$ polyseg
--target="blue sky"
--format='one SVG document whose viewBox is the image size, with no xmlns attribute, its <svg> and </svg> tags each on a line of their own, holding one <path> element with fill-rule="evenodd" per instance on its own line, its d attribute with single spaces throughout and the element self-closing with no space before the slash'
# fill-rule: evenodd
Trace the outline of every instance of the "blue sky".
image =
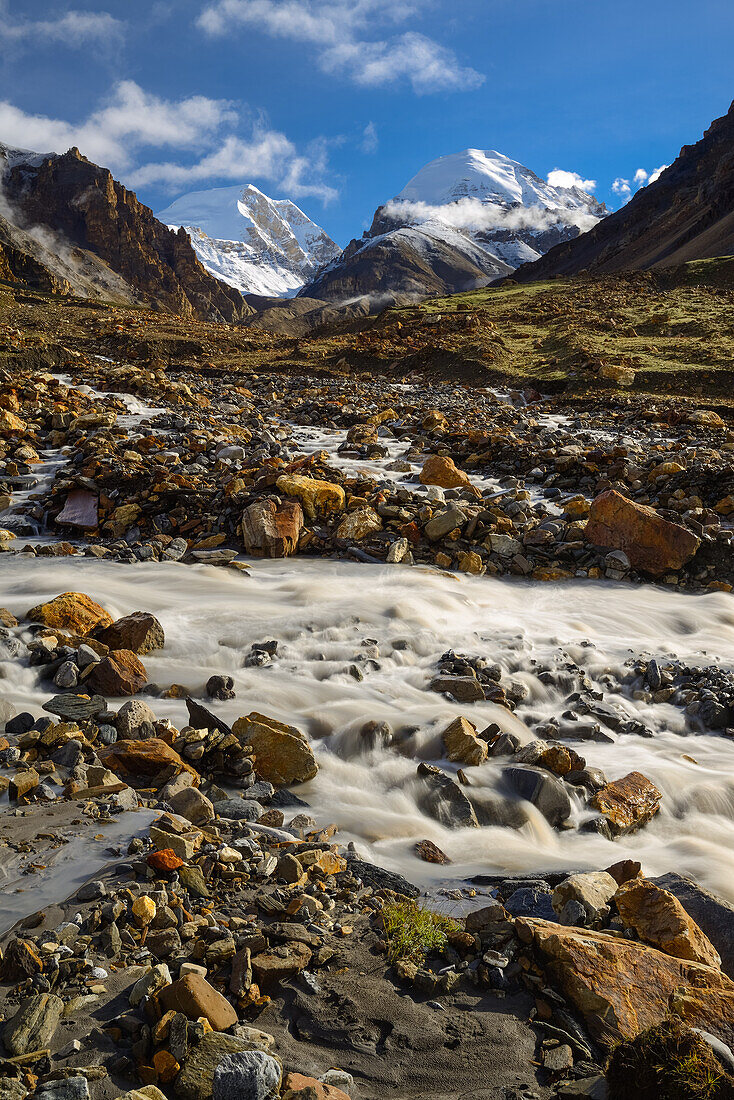
<svg viewBox="0 0 734 1100">
<path fill-rule="evenodd" d="M 712 119 L 726 112 L 734 95 L 734 2 L 727 0 L 625 0 L 591 3 L 586 0 L 125 0 L 56 1 L 0 0 L 0 141 L 27 148 L 61 151 L 73 144 L 117 176 L 156 211 L 187 191 L 252 182 L 274 197 L 292 197 L 341 244 L 362 233 L 377 206 L 397 193 L 426 161 L 470 146 L 503 151 L 545 177 L 557 168 L 579 176 L 601 201 L 617 208 L 647 175 L 675 158 L 681 145 L 695 142 Z"/>
</svg>

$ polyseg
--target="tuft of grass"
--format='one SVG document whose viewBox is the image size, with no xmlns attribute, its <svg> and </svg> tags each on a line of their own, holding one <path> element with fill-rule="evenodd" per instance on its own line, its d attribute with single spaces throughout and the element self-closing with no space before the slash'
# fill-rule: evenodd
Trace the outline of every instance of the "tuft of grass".
<svg viewBox="0 0 734 1100">
<path fill-rule="evenodd" d="M 430 952 L 439 952 L 446 946 L 448 934 L 458 930 L 458 925 L 450 918 L 426 908 L 411 900 L 387 903 L 382 910 L 382 918 L 384 935 L 387 945 L 387 958 L 392 964 L 402 960 L 420 964 Z"/>
<path fill-rule="evenodd" d="M 734 1079 L 725 1072 L 710 1048 L 701 1037 L 678 1020 L 671 1019 L 643 1032 L 635 1038 L 618 1044 L 611 1054 L 607 1068 L 607 1080 L 610 1092 L 610 1100 L 730 1100 L 734 1093 Z"/>
</svg>

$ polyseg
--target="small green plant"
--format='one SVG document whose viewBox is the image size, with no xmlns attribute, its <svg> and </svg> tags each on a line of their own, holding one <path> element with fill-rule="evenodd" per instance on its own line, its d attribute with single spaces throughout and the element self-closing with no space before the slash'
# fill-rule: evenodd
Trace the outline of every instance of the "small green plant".
<svg viewBox="0 0 734 1100">
<path fill-rule="evenodd" d="M 618 1044 L 612 1052 L 607 1069 L 607 1078 L 611 1100 L 728 1100 L 734 1095 L 734 1081 L 723 1069 L 709 1047 L 701 1037 L 678 1020 L 671 1019 L 643 1032 L 634 1039 Z"/>
<path fill-rule="evenodd" d="M 382 910 L 383 929 L 387 948 L 387 958 L 392 964 L 401 960 L 422 963 L 427 954 L 440 951 L 445 947 L 448 934 L 458 930 L 458 925 L 450 918 L 426 908 L 414 901 L 389 902 Z"/>
</svg>

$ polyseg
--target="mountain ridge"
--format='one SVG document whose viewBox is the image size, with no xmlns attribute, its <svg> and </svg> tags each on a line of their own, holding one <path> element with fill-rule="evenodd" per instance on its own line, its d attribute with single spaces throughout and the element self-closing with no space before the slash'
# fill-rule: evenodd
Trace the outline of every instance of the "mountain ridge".
<svg viewBox="0 0 734 1100">
<path fill-rule="evenodd" d="M 520 267 L 512 277 L 521 282 L 558 276 L 570 276 L 586 270 L 599 274 L 664 267 L 734 253 L 734 101 L 726 114 L 714 120 L 697 143 L 682 146 L 678 157 L 654 182 L 637 192 L 627 204 L 576 240 L 561 243 L 535 262 Z"/>
<path fill-rule="evenodd" d="M 341 254 L 341 250 L 322 228 L 315 223 L 290 199 L 272 199 L 250 184 L 192 192 L 177 199 L 156 217 L 172 228 L 184 228 L 200 261 L 209 272 L 244 294 L 291 297 L 323 266 Z"/>
</svg>

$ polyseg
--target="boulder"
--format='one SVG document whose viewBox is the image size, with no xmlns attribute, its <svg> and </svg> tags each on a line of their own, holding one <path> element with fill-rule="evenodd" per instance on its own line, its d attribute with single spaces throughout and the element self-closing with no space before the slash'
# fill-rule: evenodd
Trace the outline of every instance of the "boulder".
<svg viewBox="0 0 734 1100">
<path fill-rule="evenodd" d="M 98 495 L 88 490 L 76 489 L 68 493 L 63 509 L 55 518 L 54 523 L 58 525 L 66 525 L 86 529 L 95 529 L 98 525 Z"/>
<path fill-rule="evenodd" d="M 479 765 L 486 761 L 488 754 L 487 743 L 478 737 L 476 729 L 473 724 L 463 717 L 456 717 L 444 731 L 442 736 L 449 760 L 453 762 L 459 762 L 469 765 Z"/>
<path fill-rule="evenodd" d="M 256 712 L 236 720 L 232 728 L 243 744 L 251 746 L 255 754 L 255 766 L 257 774 L 277 787 L 308 781 L 317 774 L 318 768 L 312 749 L 305 735 L 295 727 L 289 726 Z"/>
<path fill-rule="evenodd" d="M 143 655 L 154 650 L 163 648 L 165 641 L 163 627 L 155 616 L 147 612 L 138 611 L 116 621 L 111 625 L 96 633 L 96 637 L 111 650 L 127 650 L 137 654 Z"/>
<path fill-rule="evenodd" d="M 569 901 L 574 901 L 582 907 L 586 915 L 585 923 L 592 924 L 606 916 L 609 911 L 609 902 L 618 889 L 617 883 L 611 875 L 604 871 L 573 874 L 557 885 L 552 894 L 552 905 L 554 912 L 561 917 L 561 923 L 569 923 L 562 916 Z"/>
<path fill-rule="evenodd" d="M 104 765 L 119 775 L 145 776 L 153 778 L 173 769 L 190 773 L 192 777 L 192 786 L 199 786 L 199 775 L 194 769 L 184 762 L 176 751 L 158 737 L 144 740 L 133 740 L 119 741 L 109 746 L 101 747 L 98 754 Z"/>
<path fill-rule="evenodd" d="M 5 1025 L 2 1033 L 4 1045 L 11 1055 L 18 1056 L 48 1047 L 60 1021 L 64 1006 L 63 1000 L 52 994 L 43 993 L 26 997 L 21 1000 L 19 1009 Z"/>
<path fill-rule="evenodd" d="M 594 499 L 585 531 L 586 542 L 605 548 L 624 551 L 632 567 L 656 576 L 679 569 L 694 556 L 700 544 L 699 538 L 686 528 L 662 518 L 652 508 L 637 504 L 614 490 L 607 490 Z"/>
<path fill-rule="evenodd" d="M 423 810 L 442 824 L 450 828 L 469 827 L 478 828 L 479 824 L 475 811 L 469 799 L 458 784 L 438 768 L 422 762 L 418 767 L 417 774 L 421 782 L 418 793 L 417 801 Z"/>
<path fill-rule="evenodd" d="M 645 878 L 640 877 L 629 880 L 617 889 L 615 899 L 620 916 L 626 927 L 633 928 L 643 941 L 676 958 L 702 963 L 719 969 L 721 963 L 720 956 L 709 940 L 688 914 L 678 899 L 671 893 Z"/>
<path fill-rule="evenodd" d="M 281 1064 L 271 1055 L 263 1051 L 251 1050 L 225 1056 L 215 1071 L 213 1085 L 213 1100 L 278 1100 L 282 1075 Z"/>
<path fill-rule="evenodd" d="M 342 487 L 332 482 L 295 474 L 284 474 L 277 479 L 276 487 L 282 494 L 298 498 L 308 521 L 313 522 L 319 517 L 323 517 L 343 511 L 345 504 L 345 493 Z"/>
<path fill-rule="evenodd" d="M 228 1056 L 246 1051 L 251 1045 L 236 1037 L 213 1031 L 203 1035 L 199 1042 L 190 1046 L 182 1069 L 175 1080 L 173 1088 L 177 1096 L 184 1100 L 212 1100 L 214 1076 L 218 1066 Z"/>
<path fill-rule="evenodd" d="M 438 541 L 454 530 L 463 527 L 467 520 L 467 514 L 459 508 L 452 506 L 440 511 L 429 520 L 424 529 L 425 536 L 432 542 Z"/>
<path fill-rule="evenodd" d="M 570 797 L 562 782 L 553 775 L 539 768 L 521 765 L 512 765 L 503 769 L 503 777 L 513 791 L 534 805 L 553 826 L 559 826 L 569 819 L 572 810 L 572 805 Z"/>
<path fill-rule="evenodd" d="M 226 998 L 221 994 L 203 977 L 196 973 L 189 973 L 162 989 L 157 995 L 157 999 L 164 1012 L 173 1010 L 182 1013 L 192 1020 L 197 1020 L 202 1016 L 206 1018 L 214 1031 L 224 1031 L 238 1022 L 238 1017 L 236 1011 Z"/>
<path fill-rule="evenodd" d="M 734 906 L 701 887 L 692 879 L 674 872 L 670 872 L 653 880 L 657 885 L 675 895 L 686 911 L 713 944 L 721 957 L 721 969 L 734 979 Z"/>
<path fill-rule="evenodd" d="M 94 666 L 84 685 L 104 696 L 112 697 L 133 695 L 142 690 L 149 680 L 144 666 L 134 652 L 122 649 L 113 651 Z"/>
<path fill-rule="evenodd" d="M 144 740 L 155 736 L 155 729 L 156 717 L 153 711 L 144 701 L 135 699 L 127 702 L 118 710 L 115 724 L 119 738 L 125 739 Z"/>
<path fill-rule="evenodd" d="M 671 957 L 649 946 L 605 933 L 568 927 L 533 918 L 518 917 L 514 925 L 521 941 L 534 947 L 536 959 L 544 971 L 545 978 L 558 988 L 584 1017 L 592 1037 L 610 1045 L 660 1023 L 673 1011 L 691 1025 L 707 1031 L 729 1045 L 734 1041 L 734 982 L 715 968 Z"/>
<path fill-rule="evenodd" d="M 296 551 L 298 542 L 303 526 L 303 513 L 300 504 L 290 501 L 278 503 L 272 497 L 252 504 L 244 510 L 241 522 L 241 529 L 243 541 L 247 553 L 260 557 L 273 558 L 280 558 L 292 555 Z"/>
<path fill-rule="evenodd" d="M 45 603 L 33 607 L 27 613 L 26 618 L 54 629 L 66 630 L 80 636 L 84 636 L 99 627 L 105 627 L 112 624 L 112 618 L 101 606 L 85 594 L 77 592 L 66 592 Z"/>
<path fill-rule="evenodd" d="M 620 835 L 634 831 L 652 819 L 659 809 L 662 795 L 652 782 L 639 772 L 632 772 L 620 779 L 608 783 L 594 794 L 589 804 L 603 815 L 614 835 Z"/>
<path fill-rule="evenodd" d="M 464 488 L 470 490 L 476 497 L 481 497 L 481 493 L 473 485 L 465 472 L 457 468 L 453 460 L 447 456 L 432 455 L 428 457 L 424 463 L 420 476 L 420 482 L 425 485 L 431 485 L 443 488 Z"/>
<path fill-rule="evenodd" d="M 358 541 L 370 534 L 382 530 L 382 521 L 376 512 L 371 507 L 365 507 L 348 514 L 342 519 L 336 533 L 338 539 Z"/>
<path fill-rule="evenodd" d="M 175 813 L 196 825 L 203 825 L 213 820 L 215 815 L 214 807 L 211 801 L 200 790 L 190 785 L 168 799 L 171 808 Z"/>
</svg>

